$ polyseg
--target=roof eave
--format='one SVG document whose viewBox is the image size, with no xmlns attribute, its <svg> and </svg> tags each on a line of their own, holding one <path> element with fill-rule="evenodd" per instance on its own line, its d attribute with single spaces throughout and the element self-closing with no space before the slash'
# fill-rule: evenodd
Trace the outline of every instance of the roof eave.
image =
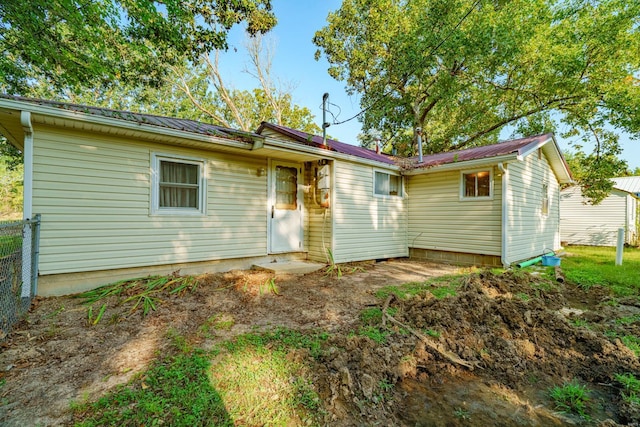
<svg viewBox="0 0 640 427">
<path fill-rule="evenodd" d="M 550 140 L 556 142 L 552 134 L 541 135 L 547 137 L 539 141 L 533 142 L 518 150 L 518 154 L 523 158 L 535 152 L 540 148 L 547 144 Z"/>
<path fill-rule="evenodd" d="M 265 143 L 265 147 L 269 147 L 279 149 L 283 149 L 287 151 L 296 151 L 316 156 L 319 158 L 329 158 L 347 161 L 354 163 L 356 163 L 399 171 L 400 169 L 399 165 L 386 163 L 346 154 L 324 148 L 322 148 L 306 145 L 302 145 L 298 143 L 280 140 L 270 137 L 266 137 Z"/>
<path fill-rule="evenodd" d="M 454 170 L 467 169 L 508 162 L 520 160 L 517 154 L 509 154 L 504 155 L 464 161 L 460 161 L 449 163 L 432 166 L 422 167 L 415 167 L 404 172 L 404 175 L 419 175 Z"/>
<path fill-rule="evenodd" d="M 37 115 L 51 117 L 83 123 L 104 126 L 126 130 L 142 132 L 178 138 L 193 140 L 200 142 L 213 143 L 233 148 L 245 149 L 250 150 L 257 141 L 250 142 L 240 141 L 212 135 L 207 135 L 135 122 L 128 121 L 120 119 L 94 115 L 86 113 L 39 105 L 26 102 L 4 99 L 0 99 L 0 108 L 5 108 L 12 109 L 16 111 L 30 111 L 34 116 L 34 120 Z M 251 136 L 257 140 L 265 137 L 260 136 Z"/>
<path fill-rule="evenodd" d="M 547 139 L 543 145 L 547 145 L 548 142 L 551 141 L 552 152 L 554 156 L 556 156 L 561 166 L 559 169 L 553 167 L 553 163 L 551 166 L 555 173 L 558 180 L 561 184 L 570 184 L 575 183 L 572 175 L 568 165 L 553 134 Z"/>
<path fill-rule="evenodd" d="M 572 184 L 574 181 L 565 159 L 553 134 L 547 134 L 545 139 L 529 144 L 519 151 L 519 160 L 523 160 L 524 158 L 540 149 L 546 150 L 545 155 L 554 157 L 557 162 L 553 162 L 554 158 L 550 159 L 550 165 L 554 171 L 555 174 L 561 184 Z M 552 145 L 548 145 L 551 141 Z"/>
</svg>

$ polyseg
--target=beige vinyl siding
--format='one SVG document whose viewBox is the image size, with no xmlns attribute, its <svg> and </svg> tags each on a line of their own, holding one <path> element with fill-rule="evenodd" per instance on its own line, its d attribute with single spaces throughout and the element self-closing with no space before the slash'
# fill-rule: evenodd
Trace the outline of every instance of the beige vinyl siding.
<svg viewBox="0 0 640 427">
<path fill-rule="evenodd" d="M 501 250 L 501 181 L 494 171 L 492 176 L 493 182 L 493 195 L 492 199 L 460 200 L 461 188 L 461 171 L 439 172 L 409 177 L 408 194 L 409 213 L 408 240 L 409 246 L 415 248 L 500 256 Z"/>
<path fill-rule="evenodd" d="M 507 263 L 511 263 L 528 259 L 542 254 L 546 249 L 551 250 L 559 249 L 560 245 L 559 224 L 559 184 L 544 154 L 540 158 L 537 151 L 527 156 L 523 161 L 514 162 L 507 164 L 509 184 L 507 194 L 508 213 L 505 224 L 507 228 L 507 253 L 505 259 Z M 543 188 L 544 183 L 548 183 L 549 205 L 549 211 L 545 216 L 542 212 Z"/>
<path fill-rule="evenodd" d="M 586 200 L 582 197 L 580 187 L 576 186 L 561 191 L 561 238 L 563 242 L 576 245 L 609 246 L 616 246 L 618 228 L 625 228 L 627 221 L 626 215 L 628 194 L 621 191 L 615 190 L 597 206 L 586 204 Z"/>
<path fill-rule="evenodd" d="M 63 129 L 36 127 L 34 142 L 34 212 L 42 214 L 40 275 L 225 259 L 265 255 L 267 218 L 266 210 L 267 176 L 257 177 L 256 169 L 267 167 L 265 159 L 251 159 L 199 150 L 185 149 Z M 204 160 L 206 165 L 206 215 L 150 215 L 151 179 L 151 153 L 181 156 Z"/>
<path fill-rule="evenodd" d="M 308 214 L 309 234 L 308 232 L 307 246 L 308 256 L 309 260 L 321 262 L 326 262 L 328 255 L 327 250 L 331 248 L 332 235 L 331 224 L 331 209 L 327 209 L 311 207 Z M 324 245 L 323 242 L 323 235 L 324 237 Z"/>
<path fill-rule="evenodd" d="M 334 247 L 333 253 L 335 262 L 343 262 L 408 256 L 407 231 L 406 198 L 389 196 L 385 197 L 374 196 L 374 170 L 385 171 L 384 170 L 348 162 L 334 161 L 334 198 L 333 213 L 334 233 L 333 237 Z"/>
<path fill-rule="evenodd" d="M 313 199 L 314 195 L 313 190 L 315 168 L 315 164 L 305 170 L 305 185 L 310 185 L 310 190 L 305 195 L 305 229 L 304 240 L 309 260 L 323 262 L 327 262 L 327 249 L 331 249 L 332 233 L 331 208 L 326 209 L 319 207 Z"/>
</svg>

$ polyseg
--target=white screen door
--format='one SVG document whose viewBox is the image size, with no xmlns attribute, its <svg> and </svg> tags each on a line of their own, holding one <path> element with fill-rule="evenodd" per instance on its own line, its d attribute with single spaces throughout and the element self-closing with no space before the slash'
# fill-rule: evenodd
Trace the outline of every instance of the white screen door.
<svg viewBox="0 0 640 427">
<path fill-rule="evenodd" d="M 270 169 L 271 181 L 270 210 L 269 214 L 270 226 L 270 253 L 276 253 L 302 251 L 302 218 L 303 196 L 299 183 L 301 172 L 300 164 L 273 161 Z"/>
</svg>

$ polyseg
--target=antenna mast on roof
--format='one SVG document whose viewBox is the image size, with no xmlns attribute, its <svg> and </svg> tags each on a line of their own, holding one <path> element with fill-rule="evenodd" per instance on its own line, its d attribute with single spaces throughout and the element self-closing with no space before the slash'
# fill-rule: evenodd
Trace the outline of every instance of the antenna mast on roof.
<svg viewBox="0 0 640 427">
<path fill-rule="evenodd" d="M 322 144 L 326 146 L 326 140 L 327 138 L 326 133 L 326 129 L 331 125 L 326 120 L 327 105 L 327 101 L 329 97 L 329 93 L 324 93 L 323 96 L 322 100 L 323 118 L 322 128 L 323 132 L 323 137 Z"/>
</svg>

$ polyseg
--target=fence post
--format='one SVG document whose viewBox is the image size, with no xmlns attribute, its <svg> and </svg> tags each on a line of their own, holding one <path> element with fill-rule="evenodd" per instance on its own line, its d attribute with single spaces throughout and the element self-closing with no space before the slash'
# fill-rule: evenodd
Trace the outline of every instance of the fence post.
<svg viewBox="0 0 640 427">
<path fill-rule="evenodd" d="M 31 260 L 32 267 L 31 272 L 31 296 L 34 297 L 37 293 L 38 270 L 39 252 L 39 242 L 40 232 L 41 216 L 40 214 L 36 214 L 32 223 L 34 228 L 33 233 L 32 249 Z"/>
<path fill-rule="evenodd" d="M 625 235 L 624 234 L 625 231 L 624 228 L 619 228 L 618 231 L 616 258 L 615 265 L 617 266 L 622 265 L 623 256 L 624 240 Z"/>
<path fill-rule="evenodd" d="M 22 275 L 21 298 L 23 299 L 31 297 L 32 258 L 32 248 L 33 236 L 30 219 L 26 219 L 23 223 L 22 238 Z"/>
</svg>

